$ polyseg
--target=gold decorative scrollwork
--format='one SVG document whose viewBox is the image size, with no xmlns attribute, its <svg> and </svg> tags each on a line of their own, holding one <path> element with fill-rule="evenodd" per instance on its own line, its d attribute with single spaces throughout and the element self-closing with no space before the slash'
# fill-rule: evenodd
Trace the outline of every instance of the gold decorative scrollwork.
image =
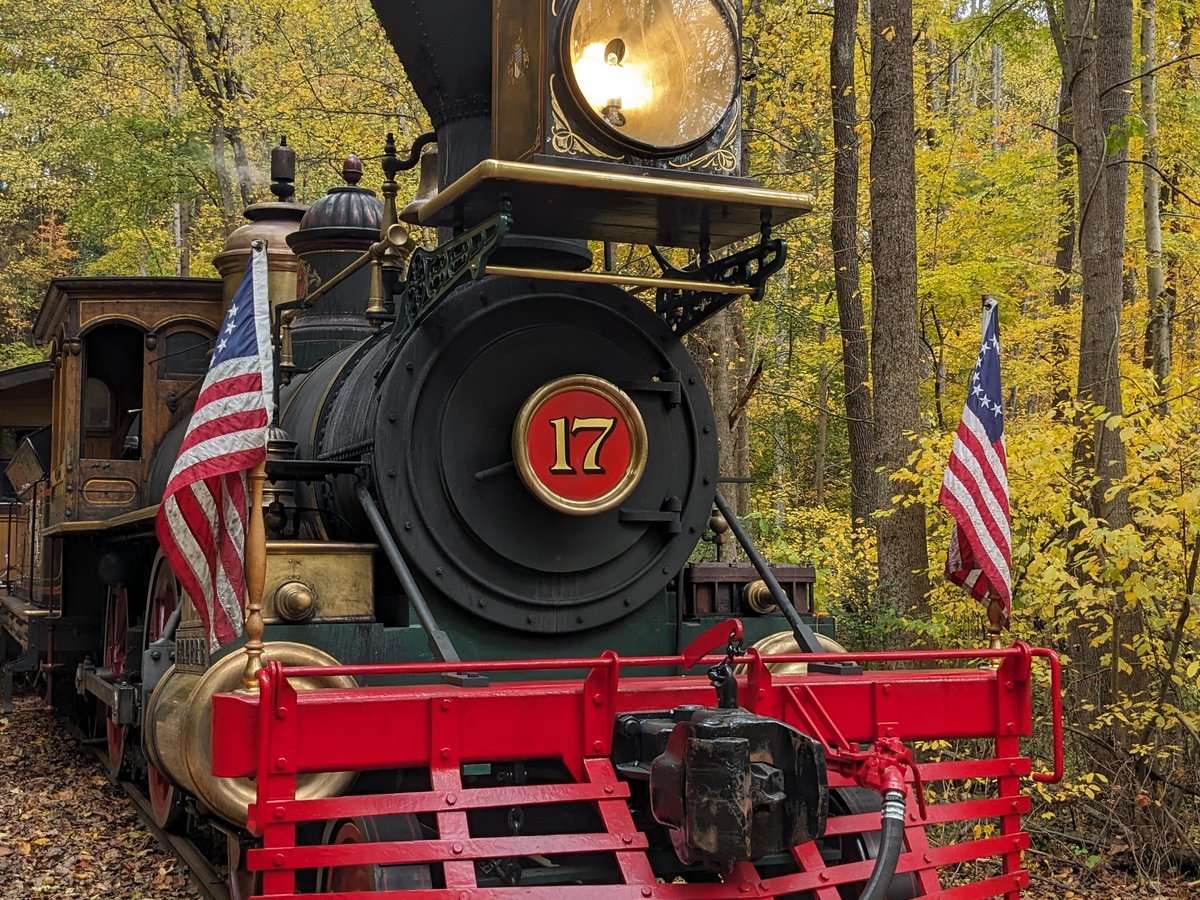
<svg viewBox="0 0 1200 900">
<path fill-rule="evenodd" d="M 624 160 L 624 155 L 618 156 L 606 153 L 585 140 L 572 130 L 564 113 L 556 92 L 556 75 L 550 75 L 550 92 L 553 120 L 551 130 L 551 146 L 556 153 L 573 156 L 581 153 L 596 157 L 612 160 Z"/>
<path fill-rule="evenodd" d="M 730 124 L 718 147 L 711 151 L 695 158 L 679 161 L 670 160 L 669 165 L 674 168 L 688 168 L 708 166 L 725 173 L 737 174 L 738 164 L 738 155 L 736 151 L 736 144 L 740 119 L 740 100 L 738 100 L 730 117 Z"/>
</svg>

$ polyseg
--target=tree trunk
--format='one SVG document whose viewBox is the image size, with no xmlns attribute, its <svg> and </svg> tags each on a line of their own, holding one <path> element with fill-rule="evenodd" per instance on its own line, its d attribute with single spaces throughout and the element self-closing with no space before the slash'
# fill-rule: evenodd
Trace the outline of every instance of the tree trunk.
<svg viewBox="0 0 1200 900">
<path fill-rule="evenodd" d="M 252 204 L 254 200 L 253 193 L 253 173 L 248 158 L 246 147 L 237 129 L 227 129 L 229 142 L 233 149 L 237 184 L 243 208 Z"/>
<path fill-rule="evenodd" d="M 181 186 L 176 189 L 176 199 L 174 203 L 175 244 L 177 264 L 177 276 L 190 277 L 191 200 Z M 174 63 L 171 69 L 171 112 L 176 115 L 183 97 L 185 82 L 185 60 L 182 48 L 176 45 Z"/>
<path fill-rule="evenodd" d="M 173 203 L 174 237 L 177 263 L 176 272 L 177 277 L 190 277 L 190 203 L 185 200 L 180 200 Z"/>
<path fill-rule="evenodd" d="M 796 492 L 793 488 L 796 480 L 793 476 L 795 462 L 788 437 L 790 430 L 788 417 L 781 410 L 773 417 L 772 436 L 774 460 L 774 520 L 777 527 L 784 525 L 786 512 Z M 773 366 L 775 377 L 785 382 L 790 381 L 792 270 L 786 266 L 776 277 L 779 301 L 775 308 Z M 782 175 L 790 169 L 791 155 L 785 143 L 779 142 L 775 154 L 775 174 Z M 776 115 L 775 126 L 777 133 L 783 134 L 785 110 L 781 105 Z M 755 362 L 752 353 L 748 369 L 753 376 Z M 757 350 L 759 329 L 755 330 L 755 346 Z M 760 323 L 766 311 L 761 309 L 758 319 Z"/>
<path fill-rule="evenodd" d="M 1100 407 L 1110 415 L 1122 415 L 1119 342 L 1123 298 L 1122 255 L 1113 252 L 1112 231 L 1123 229 L 1123 208 L 1116 223 L 1109 221 L 1113 206 L 1109 191 L 1112 172 L 1125 166 L 1106 166 L 1106 116 L 1101 103 L 1097 57 L 1121 54 L 1106 44 L 1104 39 L 1120 41 L 1120 29 L 1110 26 L 1097 38 L 1090 0 L 1065 0 L 1066 37 L 1079 184 L 1079 243 L 1083 275 L 1078 397 L 1085 407 Z M 1068 688 L 1076 705 L 1089 700 L 1095 708 L 1104 708 L 1120 695 L 1133 696 L 1146 684 L 1147 668 L 1129 648 L 1145 629 L 1145 617 L 1139 605 L 1125 606 L 1118 588 L 1108 584 L 1105 604 L 1081 610 L 1068 639 L 1074 669 Z M 1096 480 L 1084 501 L 1093 515 L 1115 529 L 1131 523 L 1127 492 L 1111 488 L 1127 474 L 1126 451 L 1119 430 L 1098 422 L 1078 435 L 1075 450 L 1076 468 L 1090 469 Z M 1108 623 L 1106 646 L 1096 646 L 1094 629 L 1103 630 Z M 1081 578 L 1088 577 L 1072 552 L 1072 565 Z M 1113 740 L 1123 744 L 1130 736 L 1117 728 Z M 1107 2 L 1110 18 L 1114 13 L 1112 0 L 1097 0 L 1101 9 Z M 1122 680 L 1121 661 L 1130 665 L 1131 673 Z M 1101 651 L 1108 653 L 1108 666 L 1102 666 Z"/>
<path fill-rule="evenodd" d="M 691 333 L 692 346 L 712 401 L 719 449 L 718 476 L 743 479 L 749 476 L 748 431 L 746 410 L 737 411 L 743 390 L 739 359 L 743 357 L 739 349 L 745 342 L 745 332 L 740 319 L 741 309 L 732 305 L 703 323 Z M 749 484 L 725 484 L 720 489 L 740 518 L 749 512 Z"/>
<path fill-rule="evenodd" d="M 1060 82 L 1058 106 L 1056 121 L 1056 180 L 1059 203 L 1059 231 L 1054 264 L 1060 279 L 1054 291 L 1054 304 L 1061 308 L 1069 308 L 1071 304 L 1076 222 L 1075 217 L 1076 196 L 1073 184 L 1074 170 L 1073 148 L 1070 139 L 1072 125 L 1070 89 L 1065 76 Z"/>
<path fill-rule="evenodd" d="M 1123 277 L 1126 213 L 1128 186 L 1128 121 L 1131 111 L 1132 85 L 1128 82 L 1133 74 L 1132 0 L 1096 0 L 1096 24 L 1099 51 L 1096 60 L 1103 135 L 1119 138 L 1111 142 L 1114 153 L 1107 156 L 1105 172 L 1107 184 L 1108 230 L 1108 249 L 1116 262 L 1119 277 Z"/>
<path fill-rule="evenodd" d="M 1171 327 L 1181 326 L 1184 332 L 1176 345 L 1183 360 L 1172 360 L 1173 365 L 1195 359 L 1195 309 L 1192 291 L 1193 279 L 1185 274 L 1180 253 L 1169 248 L 1164 251 L 1164 281 L 1163 300 Z M 1194 25 L 1195 19 L 1187 8 L 1181 9 L 1177 55 L 1185 61 L 1165 71 L 1172 82 L 1171 88 L 1183 96 L 1188 96 L 1195 90 L 1197 78 L 1196 61 L 1193 57 Z M 1162 180 L 1160 202 L 1162 208 L 1170 208 L 1174 212 L 1178 212 L 1177 206 L 1180 199 L 1176 187 L 1183 176 L 1182 162 L 1176 159 L 1167 178 Z M 1175 235 L 1185 230 L 1182 219 L 1177 215 L 1172 215 L 1167 224 L 1168 234 Z M 1177 314 L 1184 310 L 1182 317 Z"/>
<path fill-rule="evenodd" d="M 749 418 L 748 405 L 750 398 L 749 374 L 745 370 L 745 362 L 750 356 L 741 306 L 733 305 L 726 311 L 729 337 L 727 344 L 730 355 L 727 364 L 729 368 L 733 402 L 740 412 L 730 426 L 734 457 L 730 473 L 740 480 L 724 494 L 730 498 L 739 517 L 745 517 L 750 511 L 751 486 L 747 480 L 750 475 L 749 452 Z"/>
<path fill-rule="evenodd" d="M 791 501 L 792 491 L 788 489 L 793 461 L 790 455 L 788 418 L 780 411 L 774 416 L 772 428 L 773 449 L 775 460 L 774 471 L 775 487 L 774 518 L 777 528 L 784 524 L 786 511 Z M 788 336 L 789 324 L 785 308 L 791 297 L 792 272 L 786 267 L 775 277 L 781 299 L 775 314 L 773 367 L 776 377 L 785 381 L 789 378 L 788 367 L 790 357 Z"/>
<path fill-rule="evenodd" d="M 825 506 L 825 472 L 827 461 L 827 431 L 828 415 L 827 411 L 828 395 L 829 366 L 824 357 L 824 348 L 827 332 L 826 324 L 823 322 L 818 325 L 818 342 L 822 356 L 818 373 L 818 396 L 817 400 L 818 410 L 817 437 L 814 459 L 814 485 L 815 501 L 818 506 Z"/>
<path fill-rule="evenodd" d="M 872 372 L 875 397 L 887 398 L 887 403 L 876 403 L 874 416 L 880 507 L 891 512 L 878 520 L 879 587 L 881 598 L 900 614 L 924 610 L 928 588 L 924 507 L 920 504 L 894 505 L 889 501 L 894 487 L 888 476 L 905 465 L 913 445 L 906 433 L 919 429 L 920 344 L 916 290 L 916 254 L 914 112 L 911 0 L 873 0 L 871 15 L 872 54 L 870 103 L 873 139 L 870 155 L 870 193 L 873 282 Z"/>
<path fill-rule="evenodd" d="M 1067 39 L 1080 203 L 1079 241 L 1083 273 L 1083 299 L 1077 396 L 1086 403 L 1104 408 L 1109 414 L 1122 415 L 1119 363 L 1119 345 L 1123 287 L 1120 255 L 1112 253 L 1108 173 L 1125 166 L 1106 167 L 1106 119 L 1099 99 L 1097 54 L 1098 50 L 1089 0 L 1066 0 Z M 1105 496 L 1112 483 L 1126 474 L 1125 449 L 1118 430 L 1099 425 L 1081 440 L 1077 460 L 1093 469 L 1098 479 L 1091 495 L 1092 512 L 1118 527 L 1129 521 L 1128 504 L 1123 492 L 1110 499 Z"/>
<path fill-rule="evenodd" d="M 1071 139 L 1072 117 L 1070 82 L 1067 74 L 1071 65 L 1062 31 L 1063 21 L 1054 0 L 1047 0 L 1045 5 L 1050 29 L 1063 74 L 1060 80 L 1055 126 L 1056 168 L 1056 190 L 1059 204 L 1058 215 L 1058 234 L 1056 244 L 1054 265 L 1058 273 L 1058 280 L 1053 291 L 1053 304 L 1062 310 L 1071 307 L 1076 225 L 1076 194 L 1073 184 L 1075 173 L 1074 146 Z M 1054 358 L 1059 364 L 1054 370 L 1056 404 L 1063 404 L 1069 401 L 1072 395 L 1066 364 L 1069 355 L 1067 334 L 1056 328 L 1051 336 L 1051 347 Z"/>
<path fill-rule="evenodd" d="M 853 521 L 866 523 L 876 507 L 878 491 L 874 469 L 868 340 L 864 325 L 857 242 L 859 167 L 856 98 L 854 91 L 855 60 L 854 56 L 858 0 L 834 0 L 833 35 L 830 54 L 834 148 L 834 162 L 831 235 L 834 264 L 834 274 L 842 347 L 843 372 L 851 477 L 851 510 Z"/>
<path fill-rule="evenodd" d="M 993 134 L 992 139 L 992 150 L 997 153 L 1002 149 L 1000 133 L 1001 119 L 1000 113 L 1002 98 L 1002 52 L 999 44 L 993 44 L 991 54 L 992 93 L 991 97 Z"/>
<path fill-rule="evenodd" d="M 1143 150 L 1142 195 L 1147 264 L 1146 275 L 1147 309 L 1149 317 L 1150 359 L 1161 399 L 1158 410 L 1161 415 L 1167 415 L 1168 405 L 1165 400 L 1165 386 L 1171 370 L 1171 324 L 1169 312 L 1169 298 L 1164 293 L 1160 200 L 1156 78 L 1153 68 L 1156 63 L 1156 0 L 1142 0 L 1140 37 L 1142 64 L 1142 74 L 1140 82 L 1142 113 L 1146 131 Z"/>
<path fill-rule="evenodd" d="M 225 145 L 225 132 L 220 124 L 214 122 L 210 127 L 210 140 L 213 157 L 213 165 L 227 233 L 233 230 L 238 211 L 235 206 L 232 182 L 230 178 L 226 160 Z"/>
</svg>

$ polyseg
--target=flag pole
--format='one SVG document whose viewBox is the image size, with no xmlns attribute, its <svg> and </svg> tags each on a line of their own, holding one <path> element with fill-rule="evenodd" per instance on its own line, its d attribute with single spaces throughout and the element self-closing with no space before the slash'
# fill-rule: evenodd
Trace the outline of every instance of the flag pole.
<svg viewBox="0 0 1200 900">
<path fill-rule="evenodd" d="M 1004 606 L 1001 598 L 993 593 L 989 593 L 987 608 L 989 647 L 990 651 L 1001 649 L 1001 635 L 1004 622 Z M 996 296 L 989 294 L 983 294 L 981 298 L 982 307 L 985 314 L 985 329 L 987 314 L 997 315 L 999 313 L 994 309 L 999 305 Z"/>
<path fill-rule="evenodd" d="M 262 507 L 263 485 L 266 478 L 264 459 L 258 463 L 249 475 L 250 493 L 249 518 L 245 551 L 245 565 L 247 600 L 245 631 L 247 639 L 245 645 L 246 663 L 243 672 L 243 683 L 247 690 L 258 690 L 257 673 L 262 667 L 264 623 L 261 604 L 266 574 L 266 546 L 264 517 Z"/>
<path fill-rule="evenodd" d="M 1002 601 L 998 596 L 990 595 L 987 609 L 989 644 L 989 650 L 998 650 L 1002 648 L 1001 640 L 1004 606 Z"/>
<path fill-rule="evenodd" d="M 248 480 L 250 491 L 245 549 L 246 614 L 244 628 L 246 636 L 245 650 L 246 660 L 243 672 L 243 684 L 247 691 L 258 691 L 257 673 L 262 667 L 264 624 L 261 602 L 265 584 L 266 568 L 266 534 L 262 500 L 265 477 L 265 455 L 250 472 Z M 252 241 L 250 253 L 266 253 L 266 241 Z M 270 424 L 274 426 L 277 409 L 273 401 L 269 413 Z M 275 385 L 272 385 L 272 401 L 277 397 Z"/>
</svg>

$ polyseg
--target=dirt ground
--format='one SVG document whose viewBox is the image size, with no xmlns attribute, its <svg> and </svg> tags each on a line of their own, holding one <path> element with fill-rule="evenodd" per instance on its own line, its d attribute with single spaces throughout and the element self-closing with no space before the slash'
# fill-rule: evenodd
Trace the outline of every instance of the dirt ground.
<svg viewBox="0 0 1200 900">
<path fill-rule="evenodd" d="M 34 709 L 41 701 L 37 695 L 18 696 L 14 713 L 0 717 L 0 900 L 24 900 L 28 898 L 78 898 L 82 900 L 187 900 L 203 896 L 189 881 L 186 871 L 146 832 L 125 796 L 109 784 L 95 760 L 77 745 L 59 721 Z M 1028 861 L 1034 868 L 1032 885 L 1026 896 L 1034 900 L 1169 900 L 1200 897 L 1200 885 L 1190 886 L 1182 882 L 1142 883 L 1122 872 L 1095 873 L 1055 864 L 1053 857 L 1035 852 Z"/>
</svg>

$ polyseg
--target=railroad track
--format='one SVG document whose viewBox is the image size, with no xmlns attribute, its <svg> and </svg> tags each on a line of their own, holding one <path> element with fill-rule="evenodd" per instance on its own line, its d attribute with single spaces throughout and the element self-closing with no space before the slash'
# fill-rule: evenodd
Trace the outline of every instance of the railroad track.
<svg viewBox="0 0 1200 900">
<path fill-rule="evenodd" d="M 160 828 L 153 822 L 149 799 L 139 786 L 131 782 L 123 781 L 119 784 L 130 799 L 147 829 L 155 839 L 188 869 L 191 881 L 203 895 L 206 900 L 232 900 L 225 877 L 195 845 L 184 836 L 172 834 Z"/>
<path fill-rule="evenodd" d="M 190 882 L 200 891 L 205 900 L 232 900 L 226 878 L 196 846 L 184 836 L 173 834 L 157 826 L 153 819 L 149 798 L 137 784 L 122 779 L 118 784 L 129 799 L 147 831 L 188 870 Z M 81 747 L 96 758 L 102 769 L 106 763 L 106 752 L 94 741 L 85 739 L 75 730 Z"/>
</svg>

